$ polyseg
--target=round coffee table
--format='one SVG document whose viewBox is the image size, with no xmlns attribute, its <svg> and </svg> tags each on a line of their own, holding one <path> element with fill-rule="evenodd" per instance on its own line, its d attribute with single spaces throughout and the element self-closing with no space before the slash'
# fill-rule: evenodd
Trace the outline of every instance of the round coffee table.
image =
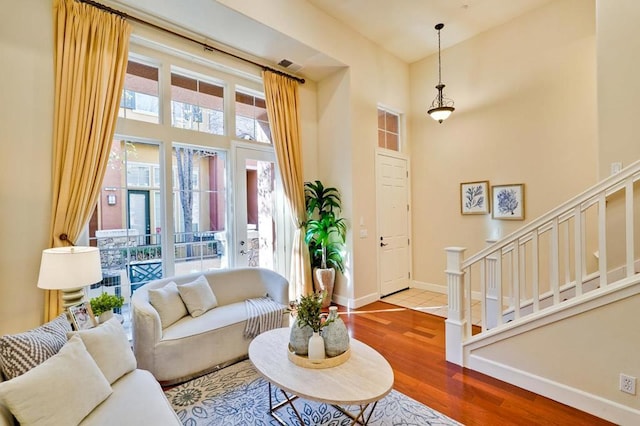
<svg viewBox="0 0 640 426">
<path fill-rule="evenodd" d="M 260 334 L 249 345 L 249 357 L 257 370 L 269 383 L 270 414 L 282 424 L 287 424 L 277 416 L 276 410 L 289 403 L 302 425 L 302 419 L 292 402 L 298 397 L 314 401 L 331 404 L 353 419 L 352 424 L 367 424 L 378 401 L 391 391 L 394 379 L 393 370 L 384 357 L 372 348 L 354 339 L 350 339 L 351 356 L 345 363 L 334 367 L 321 369 L 310 369 L 298 366 L 288 359 L 289 328 L 280 328 Z M 283 392 L 285 400 L 273 406 L 271 383 Z M 347 405 L 356 405 L 361 408 L 355 416 L 340 407 Z M 366 410 L 371 406 L 367 415 Z"/>
</svg>

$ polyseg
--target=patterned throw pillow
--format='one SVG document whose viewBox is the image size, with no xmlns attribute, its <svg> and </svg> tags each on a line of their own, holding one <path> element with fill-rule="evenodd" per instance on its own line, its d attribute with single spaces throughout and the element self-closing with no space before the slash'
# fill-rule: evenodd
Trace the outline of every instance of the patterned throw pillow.
<svg viewBox="0 0 640 426">
<path fill-rule="evenodd" d="M 4 377 L 8 380 L 21 375 L 38 365 L 57 353 L 67 341 L 67 333 L 72 331 L 65 312 L 53 320 L 39 327 L 19 334 L 7 335 L 0 337 L 0 363 Z"/>
</svg>

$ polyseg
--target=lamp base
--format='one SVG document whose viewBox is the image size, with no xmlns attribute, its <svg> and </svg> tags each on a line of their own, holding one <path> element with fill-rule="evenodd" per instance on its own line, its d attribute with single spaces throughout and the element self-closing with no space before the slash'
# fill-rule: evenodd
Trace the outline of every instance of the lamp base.
<svg viewBox="0 0 640 426">
<path fill-rule="evenodd" d="M 82 302 L 84 298 L 85 294 L 84 287 L 80 287 L 78 288 L 74 288 L 61 290 L 62 292 L 63 309 L 67 309 L 68 307 L 76 305 Z"/>
</svg>

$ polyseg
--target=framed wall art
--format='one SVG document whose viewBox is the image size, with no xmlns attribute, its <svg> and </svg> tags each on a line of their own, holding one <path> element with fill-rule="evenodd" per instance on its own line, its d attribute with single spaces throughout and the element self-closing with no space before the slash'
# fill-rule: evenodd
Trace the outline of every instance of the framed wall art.
<svg viewBox="0 0 640 426">
<path fill-rule="evenodd" d="M 84 302 L 77 305 L 71 306 L 68 308 L 69 314 L 71 317 L 75 330 L 83 330 L 92 328 L 98 325 L 90 305 L 88 302 Z"/>
<path fill-rule="evenodd" d="M 492 214 L 494 219 L 509 220 L 523 220 L 525 209 L 524 184 L 510 184 L 508 185 L 498 185 L 492 186 L 492 200 L 493 210 Z"/>
<path fill-rule="evenodd" d="M 477 182 L 466 182 L 460 184 L 460 196 L 461 214 L 465 215 L 478 214 L 488 214 L 490 211 L 489 181 L 479 181 Z"/>
</svg>

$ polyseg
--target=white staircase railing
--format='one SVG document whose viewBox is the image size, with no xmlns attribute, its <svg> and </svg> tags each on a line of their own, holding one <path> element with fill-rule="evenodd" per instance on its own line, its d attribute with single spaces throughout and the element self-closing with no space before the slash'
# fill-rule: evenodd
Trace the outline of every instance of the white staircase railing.
<svg viewBox="0 0 640 426">
<path fill-rule="evenodd" d="M 591 188 L 465 260 L 463 247 L 447 247 L 448 318 L 446 322 L 446 356 L 448 361 L 463 365 L 463 343 L 491 330 L 508 327 L 507 323 L 517 323 L 532 315 L 542 315 L 544 311 L 565 301 L 607 287 L 620 280 L 635 275 L 634 200 L 640 200 L 640 160 Z M 479 309 L 471 306 L 479 299 Z"/>
</svg>

